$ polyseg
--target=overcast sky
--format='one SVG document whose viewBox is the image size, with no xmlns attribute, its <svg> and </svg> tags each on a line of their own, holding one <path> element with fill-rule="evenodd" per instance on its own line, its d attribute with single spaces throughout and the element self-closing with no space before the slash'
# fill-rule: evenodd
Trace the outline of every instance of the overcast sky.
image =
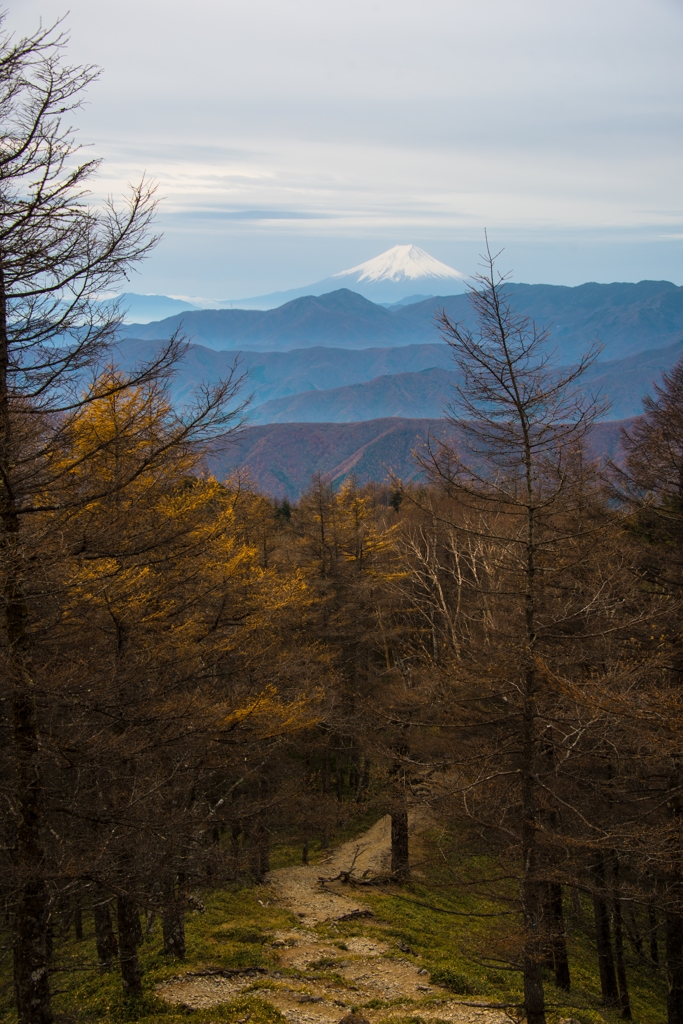
<svg viewBox="0 0 683 1024">
<path fill-rule="evenodd" d="M 234 298 L 312 283 L 400 243 L 412 242 L 465 273 L 473 271 L 486 227 L 518 281 L 561 283 L 666 278 L 683 284 L 683 0 L 190 0 L 18 0 L 7 19 L 11 29 L 24 33 L 69 11 L 70 61 L 98 63 L 104 70 L 79 121 L 82 136 L 105 161 L 97 189 L 117 193 L 144 171 L 160 183 L 164 241 L 130 285 L 135 291 Z"/>
</svg>

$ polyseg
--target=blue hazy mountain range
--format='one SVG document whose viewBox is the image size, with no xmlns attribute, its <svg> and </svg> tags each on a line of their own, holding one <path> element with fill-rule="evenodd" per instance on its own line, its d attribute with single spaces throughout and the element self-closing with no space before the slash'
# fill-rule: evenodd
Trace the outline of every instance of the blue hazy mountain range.
<svg viewBox="0 0 683 1024">
<path fill-rule="evenodd" d="M 354 350 L 315 348 L 278 352 L 251 352 L 217 351 L 191 344 L 179 366 L 173 384 L 173 398 L 180 403 L 188 401 L 192 391 L 200 382 L 213 382 L 227 375 L 236 360 L 239 374 L 244 374 L 243 396 L 253 395 L 247 418 L 250 424 L 297 422 L 319 422 L 344 423 L 384 417 L 439 418 L 453 399 L 453 388 L 459 380 L 448 345 L 428 344 L 381 349 Z M 612 404 L 607 417 L 620 419 L 640 414 L 643 395 L 651 390 L 653 383 L 683 355 L 683 339 L 669 346 L 638 353 L 622 359 L 595 363 L 584 376 L 585 388 L 608 398 Z M 151 357 L 158 346 L 156 342 L 128 338 L 119 344 L 121 365 L 127 366 Z"/>
<path fill-rule="evenodd" d="M 145 340 L 164 340 L 179 330 L 192 342 L 217 350 L 264 351 L 271 352 L 322 346 L 347 349 L 388 348 L 437 343 L 441 340 L 434 322 L 435 311 L 443 308 L 452 319 L 473 326 L 473 315 L 467 294 L 438 296 L 392 309 L 372 302 L 348 288 L 318 296 L 306 296 L 267 311 L 236 309 L 188 311 L 149 324 L 127 324 L 120 335 Z M 602 360 L 619 359 L 646 350 L 667 347 L 683 337 L 683 288 L 666 281 L 643 281 L 638 283 L 584 284 L 576 287 L 518 284 L 508 287 L 509 297 L 519 312 L 552 329 L 550 344 L 563 364 L 573 363 L 596 339 L 604 345 Z"/>
</svg>

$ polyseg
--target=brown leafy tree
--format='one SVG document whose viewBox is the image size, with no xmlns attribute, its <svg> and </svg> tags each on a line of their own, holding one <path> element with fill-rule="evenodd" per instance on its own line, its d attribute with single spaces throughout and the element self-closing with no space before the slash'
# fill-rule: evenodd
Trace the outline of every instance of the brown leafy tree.
<svg viewBox="0 0 683 1024">
<path fill-rule="evenodd" d="M 502 777 L 508 811 L 498 825 L 514 846 L 520 866 L 519 903 L 522 919 L 520 963 L 524 984 L 524 1012 L 529 1024 L 544 1024 L 546 1011 L 541 971 L 546 953 L 549 878 L 544 850 L 554 809 L 547 795 L 552 766 L 547 750 L 553 731 L 549 722 L 549 676 L 542 666 L 553 661 L 565 635 L 581 626 L 592 597 L 583 593 L 568 568 L 596 529 L 582 509 L 586 503 L 582 474 L 584 439 L 602 406 L 578 387 L 582 374 L 598 354 L 595 348 L 570 372 L 559 373 L 548 354 L 549 336 L 512 309 L 489 249 L 471 301 L 478 322 L 474 332 L 441 314 L 437 319 L 462 375 L 452 412 L 457 444 L 435 442 L 423 463 L 460 511 L 445 523 L 454 536 L 459 536 L 467 590 L 476 595 L 478 612 L 470 607 L 468 629 L 477 621 L 479 653 L 469 645 L 467 675 L 486 681 L 480 711 L 499 720 L 489 737 L 493 742 L 477 775 L 469 780 L 470 797 L 481 786 L 480 811 L 498 773 Z M 446 608 L 430 582 L 430 591 L 443 620 Z M 474 708 L 476 684 L 461 707 Z M 451 642 L 458 632 L 454 619 L 447 624 Z M 437 522 L 444 512 L 433 506 L 430 517 Z M 485 560 L 474 554 L 477 544 Z"/>
<path fill-rule="evenodd" d="M 11 711 L 12 790 L 10 800 L 15 869 L 12 904 L 15 990 L 20 1021 L 44 1024 L 52 1019 L 48 980 L 46 856 L 37 704 L 50 698 L 35 674 L 38 637 L 32 619 L 37 593 L 42 591 L 27 525 L 32 516 L 82 501 L 85 495 L 59 492 L 52 453 L 66 448 L 78 412 L 103 393 L 88 372 L 103 362 L 120 319 L 117 309 L 96 303 L 92 297 L 113 287 L 157 241 L 149 232 L 154 209 L 154 191 L 144 182 L 132 190 L 121 211 L 110 203 L 98 208 L 88 202 L 87 182 L 97 169 L 97 160 L 79 161 L 79 148 L 67 118 L 79 105 L 84 88 L 98 75 L 95 68 L 70 66 L 64 58 L 65 39 L 57 26 L 16 41 L 5 32 L 0 38 L 0 341 L 0 566 L 3 598 L 2 645 L 4 680 Z M 224 404 L 234 385 L 221 385 L 198 394 L 195 410 L 176 420 L 175 439 L 205 438 L 225 427 Z M 168 375 L 180 351 L 176 338 L 164 346 L 155 360 L 124 378 L 111 378 L 106 387 L 113 393 Z M 62 462 L 56 473 L 64 476 L 68 468 Z M 79 453 L 83 465 L 93 453 Z M 122 479 L 106 487 L 124 487 Z"/>
</svg>

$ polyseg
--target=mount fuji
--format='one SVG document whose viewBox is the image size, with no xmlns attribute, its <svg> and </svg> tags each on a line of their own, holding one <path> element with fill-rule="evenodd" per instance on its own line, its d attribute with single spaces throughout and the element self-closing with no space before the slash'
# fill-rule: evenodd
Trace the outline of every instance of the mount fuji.
<svg viewBox="0 0 683 1024">
<path fill-rule="evenodd" d="M 325 279 L 303 287 L 244 299 L 224 300 L 218 304 L 222 307 L 237 306 L 243 309 L 270 309 L 296 298 L 307 296 L 319 296 L 345 287 L 378 304 L 399 304 L 407 298 L 417 301 L 436 295 L 453 295 L 466 291 L 467 277 L 459 271 L 439 261 L 414 244 L 395 246 L 376 257 L 349 269 L 341 271 Z"/>
</svg>

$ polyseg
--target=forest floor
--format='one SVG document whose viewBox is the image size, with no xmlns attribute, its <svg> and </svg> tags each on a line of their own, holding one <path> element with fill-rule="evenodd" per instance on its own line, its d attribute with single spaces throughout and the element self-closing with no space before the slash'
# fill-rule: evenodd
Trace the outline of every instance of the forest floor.
<svg viewBox="0 0 683 1024">
<path fill-rule="evenodd" d="M 517 920 L 506 905 L 483 892 L 479 879 L 490 877 L 495 862 L 426 819 L 411 821 L 411 881 L 401 886 L 389 881 L 390 825 L 388 817 L 373 823 L 371 814 L 339 822 L 339 842 L 329 851 L 320 850 L 319 838 L 311 843 L 311 865 L 301 866 L 301 847 L 288 843 L 272 848 L 273 868 L 263 885 L 237 883 L 195 890 L 186 918 L 187 956 L 184 963 L 164 955 L 160 921 L 149 918 L 140 952 L 144 990 L 141 1000 L 131 1000 L 123 994 L 119 971 L 99 971 L 92 914 L 84 914 L 84 938 L 77 939 L 69 922 L 56 929 L 53 967 L 55 1020 L 60 1024 L 272 1024 L 337 1024 L 353 1010 L 373 1024 L 501 1024 L 515 1020 L 522 995 L 519 973 L 505 969 L 503 957 Z M 590 901 L 586 897 L 579 908 L 566 898 L 572 989 L 570 995 L 555 990 L 549 970 L 545 978 L 549 1024 L 618 1024 L 618 1012 L 601 1007 Z M 666 992 L 662 972 L 640 964 L 630 950 L 628 966 L 635 1024 L 659 1024 L 665 1017 Z M 0 1024 L 15 1024 L 10 937 L 0 931 Z"/>
<path fill-rule="evenodd" d="M 155 991 L 167 1002 L 190 1009 L 207 1009 L 247 994 L 257 994 L 273 1005 L 292 1024 L 334 1024 L 354 1009 L 372 1022 L 395 1022 L 400 1019 L 452 1021 L 467 1024 L 498 1024 L 510 1019 L 502 1010 L 483 1006 L 485 999 L 455 999 L 452 993 L 430 981 L 429 972 L 412 950 L 396 940 L 389 923 L 374 915 L 364 894 L 362 883 L 388 875 L 390 860 L 390 820 L 387 815 L 358 837 L 335 848 L 321 861 L 313 865 L 284 867 L 271 872 L 266 880 L 266 899 L 291 911 L 299 921 L 294 927 L 274 930 L 268 940 L 279 967 L 274 970 L 249 970 L 209 974 L 186 973 L 164 981 Z M 420 842 L 418 822 L 411 821 L 412 853 Z"/>
</svg>

